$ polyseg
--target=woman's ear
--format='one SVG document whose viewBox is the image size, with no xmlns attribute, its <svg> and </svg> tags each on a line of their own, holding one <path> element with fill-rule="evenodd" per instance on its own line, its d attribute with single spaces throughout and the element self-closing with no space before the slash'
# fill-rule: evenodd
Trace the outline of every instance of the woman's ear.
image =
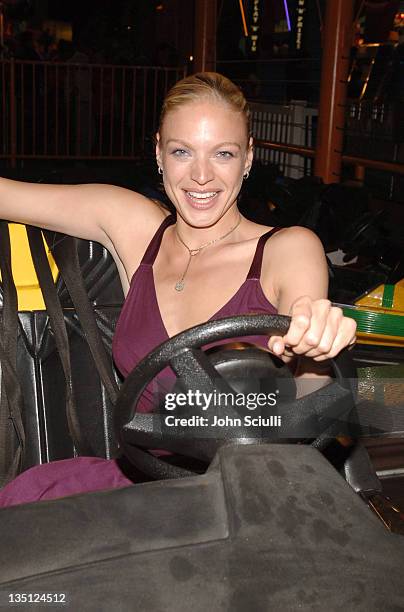
<svg viewBox="0 0 404 612">
<path fill-rule="evenodd" d="M 253 138 L 251 137 L 250 136 L 247 149 L 246 160 L 245 171 L 250 171 L 252 165 L 253 159 Z"/>
<path fill-rule="evenodd" d="M 157 163 L 161 168 L 161 155 L 160 140 L 160 136 L 159 132 L 157 132 L 155 138 L 156 147 L 155 145 L 156 159 Z"/>
</svg>

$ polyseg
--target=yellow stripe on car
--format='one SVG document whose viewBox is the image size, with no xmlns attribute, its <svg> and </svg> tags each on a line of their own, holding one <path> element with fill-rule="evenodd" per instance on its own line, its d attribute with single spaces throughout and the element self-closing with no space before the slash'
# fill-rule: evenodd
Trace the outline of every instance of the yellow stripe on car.
<svg viewBox="0 0 404 612">
<path fill-rule="evenodd" d="M 41 291 L 32 260 L 27 236 L 25 226 L 19 224 L 9 223 L 12 258 L 12 271 L 18 294 L 18 307 L 19 311 L 28 310 L 45 310 L 45 306 Z M 45 247 L 54 280 L 56 280 L 58 273 L 58 269 L 51 253 L 45 242 Z"/>
</svg>

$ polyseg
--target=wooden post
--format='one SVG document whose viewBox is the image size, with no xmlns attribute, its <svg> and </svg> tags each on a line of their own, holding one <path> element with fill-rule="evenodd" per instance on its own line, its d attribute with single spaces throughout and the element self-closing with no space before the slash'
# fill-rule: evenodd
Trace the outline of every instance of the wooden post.
<svg viewBox="0 0 404 612">
<path fill-rule="evenodd" d="M 350 55 L 353 38 L 354 0 L 327 0 L 323 36 L 323 48 L 319 113 L 318 128 L 314 174 L 323 179 L 324 183 L 339 182 L 341 173 L 343 138 L 345 118 L 345 108 Z"/>
<path fill-rule="evenodd" d="M 355 181 L 357 181 L 357 183 L 362 185 L 364 183 L 365 175 L 365 167 L 362 165 L 360 165 L 359 164 L 354 166 L 354 171 Z"/>
<path fill-rule="evenodd" d="M 10 124 L 10 160 L 12 168 L 16 168 L 17 137 L 16 112 L 16 102 L 15 79 L 15 62 L 14 58 L 12 58 L 9 65 L 10 71 L 10 82 L 9 102 L 10 108 L 9 112 Z"/>
<path fill-rule="evenodd" d="M 194 30 L 195 34 L 194 53 L 194 72 L 207 71 L 216 71 L 216 26 L 217 4 L 216 0 L 195 0 L 195 17 Z"/>
<path fill-rule="evenodd" d="M 4 17 L 3 8 L 3 4 L 0 0 L 0 59 L 3 59 L 4 53 Z"/>
</svg>

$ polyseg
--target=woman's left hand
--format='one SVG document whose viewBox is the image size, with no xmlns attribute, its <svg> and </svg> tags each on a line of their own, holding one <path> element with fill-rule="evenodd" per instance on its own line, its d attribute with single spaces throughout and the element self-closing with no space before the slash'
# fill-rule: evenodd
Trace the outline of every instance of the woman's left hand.
<svg viewBox="0 0 404 612">
<path fill-rule="evenodd" d="M 312 300 L 308 295 L 295 300 L 290 308 L 291 323 L 287 333 L 284 337 L 273 336 L 269 339 L 268 346 L 270 351 L 287 363 L 296 357 L 307 357 L 319 362 L 335 357 L 342 349 L 355 343 L 356 324 L 354 320 L 344 316 L 341 309 L 333 306 L 329 300 L 325 299 Z"/>
</svg>

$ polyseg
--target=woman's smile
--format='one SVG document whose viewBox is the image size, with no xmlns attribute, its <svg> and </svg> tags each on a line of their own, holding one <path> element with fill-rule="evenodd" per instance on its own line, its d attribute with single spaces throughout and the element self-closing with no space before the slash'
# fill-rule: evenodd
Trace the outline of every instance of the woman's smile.
<svg viewBox="0 0 404 612">
<path fill-rule="evenodd" d="M 205 191 L 198 191 L 194 190 L 190 191 L 184 190 L 187 198 L 192 207 L 201 210 L 205 210 L 214 206 L 217 202 L 220 191 L 211 191 L 213 190 Z"/>
</svg>

